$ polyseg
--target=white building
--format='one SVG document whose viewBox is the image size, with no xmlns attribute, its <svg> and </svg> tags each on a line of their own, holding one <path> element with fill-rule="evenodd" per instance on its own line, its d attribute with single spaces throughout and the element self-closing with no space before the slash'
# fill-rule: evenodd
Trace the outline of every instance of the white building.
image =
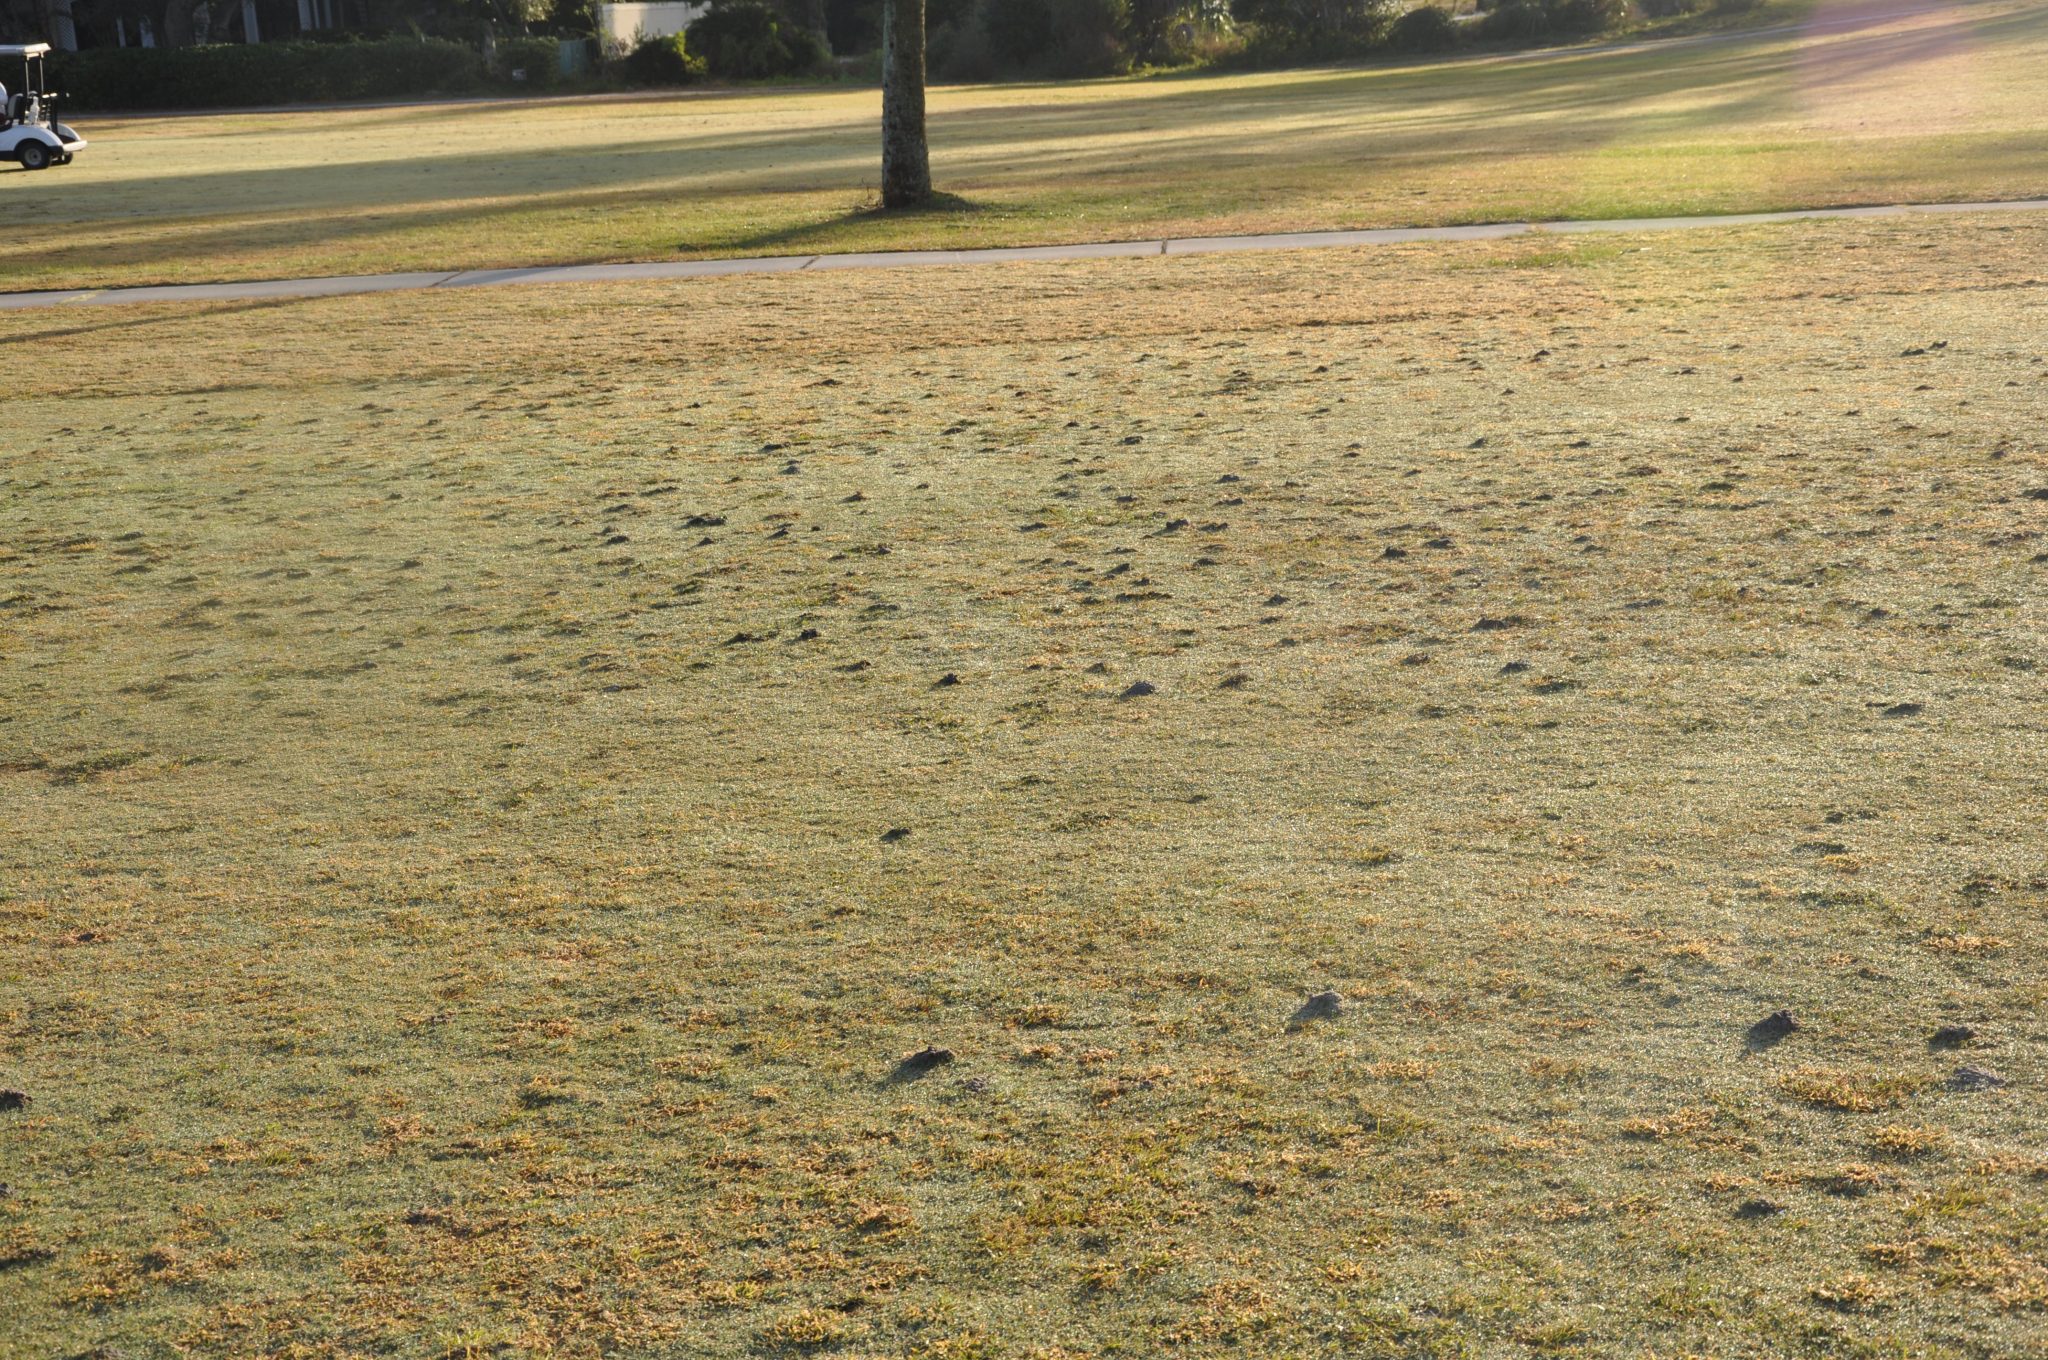
<svg viewBox="0 0 2048 1360">
<path fill-rule="evenodd" d="M 614 54 L 631 49 L 645 38 L 670 36 L 684 31 L 689 24 L 708 10 L 709 3 L 687 0 L 650 0 L 642 3 L 607 3 L 598 5 L 600 39 L 607 53 Z"/>
</svg>

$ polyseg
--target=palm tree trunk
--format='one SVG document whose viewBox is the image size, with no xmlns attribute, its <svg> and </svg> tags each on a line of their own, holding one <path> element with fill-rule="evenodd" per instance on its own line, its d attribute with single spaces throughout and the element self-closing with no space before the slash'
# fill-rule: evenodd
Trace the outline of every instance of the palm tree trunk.
<svg viewBox="0 0 2048 1360">
<path fill-rule="evenodd" d="M 194 0 L 169 0 L 164 10 L 164 21 L 158 36 L 159 45 L 166 48 L 181 48 L 192 45 L 194 33 Z"/>
<path fill-rule="evenodd" d="M 884 29 L 882 198 L 885 209 L 915 206 L 930 200 L 931 188 L 925 121 L 925 0 L 884 0 Z"/>
<path fill-rule="evenodd" d="M 47 7 L 49 40 L 58 51 L 77 51 L 77 41 L 72 0 L 48 0 Z"/>
</svg>

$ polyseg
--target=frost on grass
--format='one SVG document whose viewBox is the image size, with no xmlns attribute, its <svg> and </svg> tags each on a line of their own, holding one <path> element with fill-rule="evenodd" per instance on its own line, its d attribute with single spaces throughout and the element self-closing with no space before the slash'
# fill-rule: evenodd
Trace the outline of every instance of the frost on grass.
<svg viewBox="0 0 2048 1360">
<path fill-rule="evenodd" d="M 2048 511 L 2039 279 L 2048 223 L 1993 217 L 1550 243 L 362 299 L 0 318 L 51 386 L 9 398 L 0 475 L 0 906 L 0 1086 L 35 1098 L 1 1116 L 0 1293 L 17 1350 L 219 1354 L 1232 1355 L 2025 1353 L 2042 1319 L 2041 803 Z M 1348 999 L 1337 1022 L 1283 1026 L 1311 985 Z M 934 1043 L 967 1057 L 910 1081 L 889 1074 Z M 1781 1009 L 1799 1026 L 1773 1046 L 1743 1036 Z"/>
</svg>

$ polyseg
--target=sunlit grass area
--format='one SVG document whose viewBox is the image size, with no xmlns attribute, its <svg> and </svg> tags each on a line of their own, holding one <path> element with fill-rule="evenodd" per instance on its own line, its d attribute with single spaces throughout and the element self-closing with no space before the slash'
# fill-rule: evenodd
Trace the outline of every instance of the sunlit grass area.
<svg viewBox="0 0 2048 1360">
<path fill-rule="evenodd" d="M 2042 957 L 2048 946 L 2048 441 L 2048 224 L 2019 215 L 1480 245 L 7 315 L 0 344 L 48 378 L 5 404 L 0 533 L 0 1089 L 0 1350 L 20 1356 L 2014 1356 L 2039 1353 L 2048 1319 Z M 1324 988 L 1337 1013 L 1288 1022 Z"/>
<path fill-rule="evenodd" d="M 60 173 L 0 173 L 0 198 L 18 245 L 0 258 L 0 287 L 27 288 L 741 254 L 1031 243 L 1307 228 L 1734 211 L 1902 201 L 1976 201 L 2048 194 L 2048 8 L 1991 0 L 1932 7 L 1824 3 L 1759 11 L 1763 32 L 1696 42 L 1383 67 L 935 90 L 932 101 L 934 172 L 950 198 L 932 213 L 888 217 L 871 211 L 878 156 L 878 95 L 870 90 L 764 91 L 537 105 L 502 104 L 86 122 L 92 148 Z"/>
</svg>

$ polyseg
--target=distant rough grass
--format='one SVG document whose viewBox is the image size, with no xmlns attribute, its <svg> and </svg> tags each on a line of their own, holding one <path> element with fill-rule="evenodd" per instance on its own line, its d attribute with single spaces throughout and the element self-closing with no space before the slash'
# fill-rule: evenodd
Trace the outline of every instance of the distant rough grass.
<svg viewBox="0 0 2048 1360">
<path fill-rule="evenodd" d="M 651 259 L 1035 244 L 1298 230 L 1759 211 L 1834 205 L 2048 197 L 2048 6 L 2016 0 L 1948 4 L 1779 0 L 1745 19 L 1761 30 L 1700 43 L 1657 43 L 1376 66 L 934 89 L 930 102 L 933 175 L 944 196 L 929 212 L 874 212 L 880 99 L 875 89 L 733 90 L 548 104 L 524 102 L 235 114 L 171 119 L 81 118 L 91 148 L 59 174 L 0 173 L 0 201 L 15 248 L 0 253 L 0 289 L 17 290 Z"/>
<path fill-rule="evenodd" d="M 1494 245 L 11 315 L 0 334 L 50 385 L 7 403 L 0 524 L 0 1084 L 29 1098 L 0 1115 L 0 1351 L 26 1356 L 2029 1355 L 2048 1327 L 2048 1159 L 2043 1152 L 2048 506 L 2046 223 L 2015 216 Z M 1799 1027 L 1756 1048 L 1749 1027 L 1784 1008 Z M 1325 988 L 1338 1014 L 1287 1026 Z M 1965 1063 L 2008 1084 L 1951 1085 Z"/>
</svg>

